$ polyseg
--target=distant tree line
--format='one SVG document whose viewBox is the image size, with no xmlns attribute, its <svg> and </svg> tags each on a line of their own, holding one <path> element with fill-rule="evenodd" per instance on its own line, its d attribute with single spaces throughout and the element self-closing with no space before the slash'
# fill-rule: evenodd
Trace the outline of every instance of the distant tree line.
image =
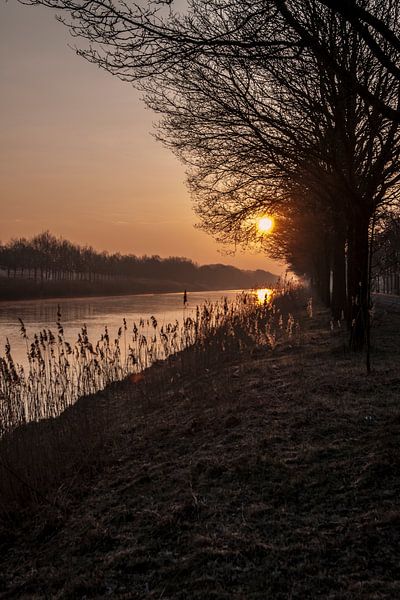
<svg viewBox="0 0 400 600">
<path fill-rule="evenodd" d="M 263 270 L 253 271 L 243 271 L 232 266 L 219 264 L 199 266 L 189 259 L 180 257 L 162 258 L 158 255 L 146 256 L 125 255 L 118 253 L 98 252 L 91 247 L 74 244 L 67 240 L 53 235 L 47 231 L 28 239 L 24 238 L 14 239 L 5 244 L 0 244 L 0 266 L 5 276 L 10 279 L 23 278 L 32 279 L 38 282 L 71 281 L 95 282 L 119 279 L 167 280 L 189 284 L 193 283 L 201 286 L 214 288 L 233 287 L 250 287 L 258 283 L 272 282 L 276 280 L 275 276 Z"/>
</svg>

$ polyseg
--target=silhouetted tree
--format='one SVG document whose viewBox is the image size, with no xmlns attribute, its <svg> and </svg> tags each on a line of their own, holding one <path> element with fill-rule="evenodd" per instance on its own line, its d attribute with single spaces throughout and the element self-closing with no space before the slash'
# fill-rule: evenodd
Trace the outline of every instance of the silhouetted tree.
<svg viewBox="0 0 400 600">
<path fill-rule="evenodd" d="M 335 247 L 328 264 L 334 275 L 335 312 L 343 303 L 344 250 L 347 246 L 349 314 L 355 346 L 361 346 L 368 317 L 369 230 L 377 207 L 384 202 L 388 191 L 397 184 L 394 166 L 397 160 L 399 111 L 398 68 L 398 6 L 395 0 L 353 0 L 335 3 L 329 0 L 266 0 L 254 1 L 190 0 L 186 12 L 179 14 L 163 3 L 150 3 L 145 7 L 123 2 L 93 0 L 83 3 L 73 0 L 38 0 L 43 4 L 61 9 L 63 21 L 69 24 L 73 34 L 91 41 L 79 53 L 122 79 L 135 83 L 145 91 L 147 103 L 164 116 L 160 135 L 191 167 L 190 182 L 205 229 L 239 244 L 255 233 L 253 218 L 258 210 L 279 210 L 301 201 L 304 210 L 309 211 L 311 205 L 317 213 L 316 222 L 324 223 Z"/>
<path fill-rule="evenodd" d="M 384 68 L 388 77 L 399 78 L 400 38 L 400 10 L 397 0 L 265 0 L 236 0 L 229 2 L 217 0 L 188 0 L 183 11 L 174 11 L 174 0 L 140 3 L 106 0 L 21 0 L 27 4 L 41 4 L 61 11 L 60 19 L 69 26 L 74 36 L 85 38 L 92 43 L 78 51 L 81 55 L 125 80 L 134 81 L 161 73 L 181 60 L 197 60 L 218 54 L 230 60 L 239 58 L 249 63 L 269 60 L 280 61 L 284 67 L 287 55 L 309 49 L 316 56 L 346 84 L 355 89 L 365 102 L 376 108 L 389 119 L 400 122 L 400 112 L 396 104 L 377 95 L 369 83 L 337 60 L 334 50 L 322 35 L 316 32 L 315 25 L 339 16 L 370 51 L 376 62 Z"/>
</svg>

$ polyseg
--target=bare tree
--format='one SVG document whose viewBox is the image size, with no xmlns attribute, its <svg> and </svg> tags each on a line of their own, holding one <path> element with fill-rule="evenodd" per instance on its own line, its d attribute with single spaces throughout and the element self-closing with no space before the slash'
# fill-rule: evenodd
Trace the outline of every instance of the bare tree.
<svg viewBox="0 0 400 600">
<path fill-rule="evenodd" d="M 262 64 L 249 64 L 240 58 L 235 60 L 210 53 L 205 62 L 180 64 L 144 86 L 148 92 L 147 100 L 151 107 L 163 115 L 160 136 L 190 167 L 189 179 L 205 229 L 221 240 L 231 240 L 235 243 L 245 242 L 255 234 L 254 217 L 261 211 L 277 211 L 300 197 L 304 211 L 311 196 L 313 206 L 324 212 L 333 233 L 334 310 L 335 316 L 346 310 L 355 328 L 353 339 L 356 345 L 362 345 L 364 327 L 368 320 L 368 269 L 369 225 L 375 211 L 398 181 L 397 162 L 399 151 L 398 126 L 358 95 L 357 89 L 347 86 L 318 56 L 304 52 L 299 56 L 287 57 L 283 74 L 280 63 L 270 60 Z M 337 63 L 350 72 L 357 72 L 360 79 L 368 82 L 375 95 L 394 102 L 398 97 L 398 84 L 390 77 L 342 20 L 338 18 L 326 24 L 314 13 L 316 31 L 330 44 Z M 348 249 L 348 273 L 349 307 L 345 300 L 345 244 Z M 300 195 L 301 186 L 307 192 Z"/>
<path fill-rule="evenodd" d="M 218 236 L 241 243 L 255 233 L 253 218 L 257 211 L 289 209 L 301 200 L 303 208 L 315 207 L 320 222 L 328 223 L 334 242 L 334 273 L 340 271 L 341 291 L 343 295 L 344 247 L 347 243 L 349 307 L 350 323 L 355 322 L 354 338 L 360 346 L 368 316 L 368 239 L 370 223 L 376 209 L 397 182 L 396 164 L 398 148 L 399 96 L 397 72 L 398 8 L 394 0 L 362 0 L 336 3 L 316 0 L 261 0 L 257 1 L 189 0 L 187 11 L 181 14 L 161 3 L 149 3 L 146 7 L 107 0 L 38 0 L 43 4 L 60 9 L 73 34 L 90 42 L 77 52 L 124 80 L 134 83 L 146 92 L 146 102 L 163 116 L 159 136 L 190 166 L 189 180 L 205 228 Z"/>
<path fill-rule="evenodd" d="M 386 71 L 389 76 L 399 79 L 400 37 L 399 6 L 397 0 L 307 0 L 301 3 L 296 0 L 237 0 L 233 2 L 197 0 L 187 0 L 187 10 L 182 13 L 174 10 L 174 1 L 147 2 L 144 6 L 119 0 L 21 0 L 27 4 L 42 4 L 62 12 L 58 18 L 67 25 L 74 36 L 89 40 L 90 46 L 78 49 L 78 53 L 125 80 L 134 82 L 162 72 L 182 60 L 191 60 L 216 52 L 227 57 L 240 57 L 250 62 L 269 59 L 279 60 L 284 65 L 288 55 L 308 48 L 347 85 L 351 85 L 364 100 L 382 112 L 388 118 L 400 123 L 400 112 L 395 104 L 376 95 L 367 83 L 337 61 L 334 53 L 322 36 L 316 34 L 310 14 L 319 14 L 322 21 L 330 21 L 336 14 L 340 16 L 370 50 L 375 59 Z"/>
</svg>

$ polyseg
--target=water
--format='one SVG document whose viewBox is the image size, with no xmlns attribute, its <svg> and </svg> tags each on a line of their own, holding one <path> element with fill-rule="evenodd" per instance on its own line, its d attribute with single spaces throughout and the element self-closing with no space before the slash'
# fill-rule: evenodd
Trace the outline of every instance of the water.
<svg viewBox="0 0 400 600">
<path fill-rule="evenodd" d="M 66 340 L 73 344 L 76 340 L 81 327 L 86 323 L 91 341 L 97 341 L 107 325 L 111 339 L 116 337 L 118 329 L 126 317 L 128 330 L 142 318 L 146 320 L 151 316 L 155 317 L 160 325 L 171 322 L 182 321 L 184 315 L 188 316 L 200 305 L 207 301 L 215 302 L 224 298 L 233 299 L 243 290 L 223 290 L 208 292 L 188 292 L 188 308 L 183 308 L 183 293 L 150 294 L 109 297 L 82 298 L 9 302 L 0 302 L 0 355 L 3 355 L 7 337 L 10 342 L 14 361 L 25 366 L 27 362 L 26 353 L 26 343 L 20 333 L 20 325 L 18 319 L 22 319 L 25 324 L 29 339 L 32 340 L 34 334 L 45 328 L 50 328 L 55 334 L 58 307 L 60 307 Z"/>
</svg>

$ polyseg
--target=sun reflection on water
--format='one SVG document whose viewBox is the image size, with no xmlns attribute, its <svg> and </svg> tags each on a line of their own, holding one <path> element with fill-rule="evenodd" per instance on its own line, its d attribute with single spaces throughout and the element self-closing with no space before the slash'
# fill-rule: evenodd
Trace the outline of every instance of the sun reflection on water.
<svg viewBox="0 0 400 600">
<path fill-rule="evenodd" d="M 273 294 L 273 290 L 269 288 L 261 288 L 256 290 L 257 299 L 260 304 L 268 303 L 271 299 Z"/>
</svg>

